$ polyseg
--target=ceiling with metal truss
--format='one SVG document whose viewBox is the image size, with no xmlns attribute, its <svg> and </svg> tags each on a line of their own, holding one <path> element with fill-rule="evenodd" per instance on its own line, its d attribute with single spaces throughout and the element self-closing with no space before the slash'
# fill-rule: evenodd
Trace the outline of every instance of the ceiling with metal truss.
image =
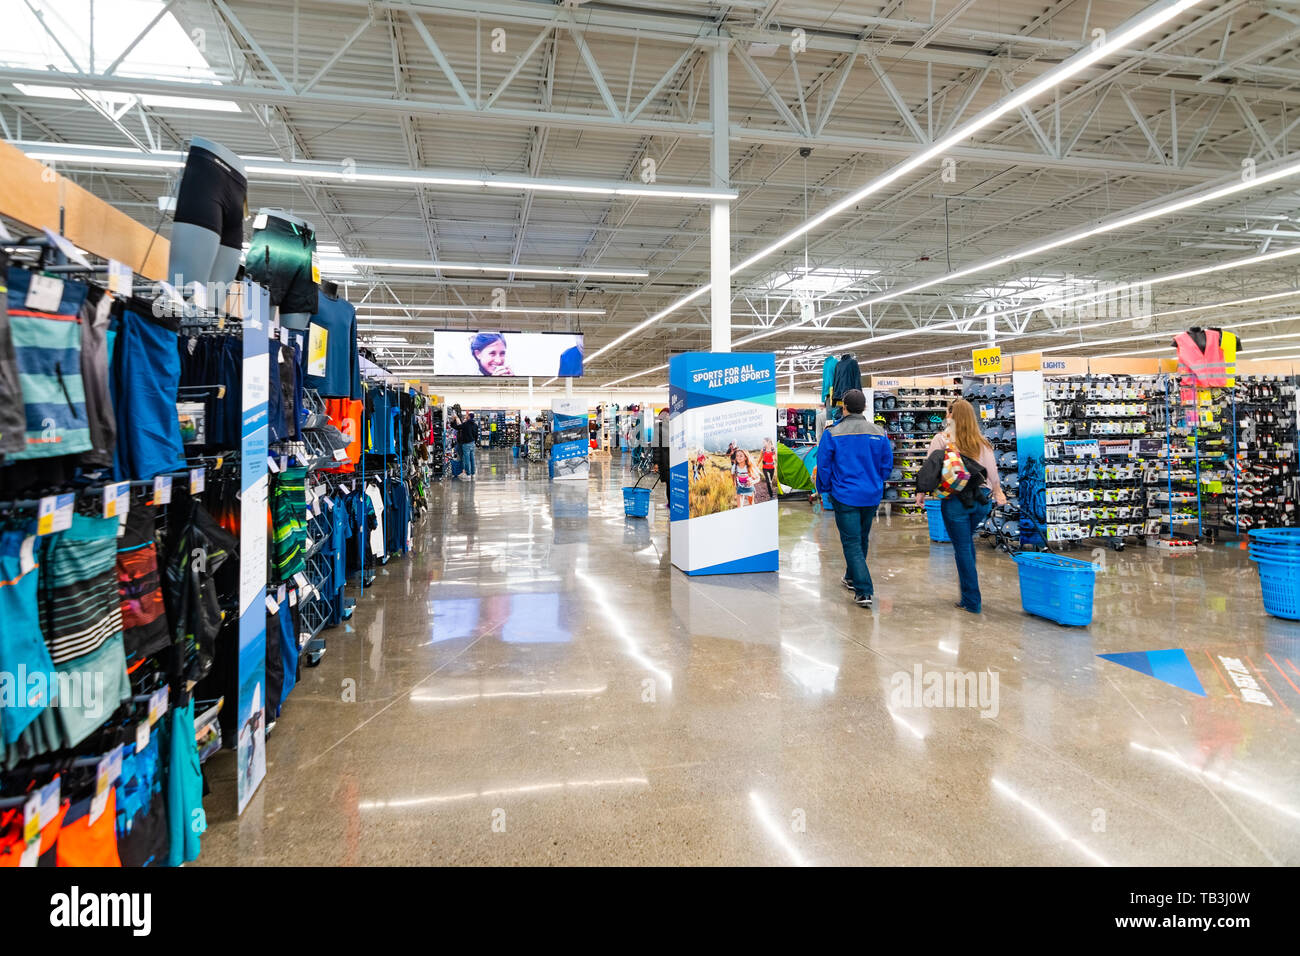
<svg viewBox="0 0 1300 956">
<path fill-rule="evenodd" d="M 1188 0 L 1168 22 L 964 135 L 975 120 L 1166 0 L 779 0 L 556 3 L 522 0 L 0 0 L 9 30 L 0 40 L 0 116 L 5 137 L 152 227 L 169 228 L 157 200 L 174 192 L 176 169 L 103 163 L 105 149 L 150 154 L 182 150 L 192 134 L 221 142 L 265 173 L 250 172 L 249 207 L 283 208 L 313 221 L 323 247 L 372 264 L 339 266 L 367 326 L 408 343 L 384 345 L 390 366 L 421 366 L 432 327 L 584 331 L 589 385 L 660 386 L 669 355 L 710 345 L 710 201 L 672 192 L 729 189 L 733 347 L 778 352 L 781 369 L 809 382 L 826 351 L 853 350 L 866 371 L 931 374 L 959 370 L 991 332 L 1007 351 L 1054 349 L 1097 354 L 1162 346 L 1161 329 L 1246 322 L 1243 340 L 1300 329 L 1300 128 L 1300 4 L 1281 0 Z M 1140 289 L 1147 308 L 1136 318 L 1079 295 L 1115 284 Z M 799 227 L 880 180 L 867 196 L 802 232 Z M 509 273 L 506 268 L 591 270 L 624 275 Z M 959 133 L 961 138 L 914 168 L 898 168 Z M 497 273 L 439 268 L 442 263 L 498 266 Z M 503 289 L 508 318 L 493 313 L 494 290 Z M 439 177 L 505 181 L 490 185 L 436 182 Z M 617 194 L 621 183 L 650 194 Z"/>
</svg>

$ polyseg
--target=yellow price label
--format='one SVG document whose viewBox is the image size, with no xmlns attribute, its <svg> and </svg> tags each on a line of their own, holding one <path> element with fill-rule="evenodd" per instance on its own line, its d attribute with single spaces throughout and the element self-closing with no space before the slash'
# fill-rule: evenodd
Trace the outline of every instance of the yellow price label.
<svg viewBox="0 0 1300 956">
<path fill-rule="evenodd" d="M 989 375 L 1000 374 L 1002 370 L 1001 347 L 978 349 L 972 351 L 973 371 L 975 375 Z"/>
</svg>

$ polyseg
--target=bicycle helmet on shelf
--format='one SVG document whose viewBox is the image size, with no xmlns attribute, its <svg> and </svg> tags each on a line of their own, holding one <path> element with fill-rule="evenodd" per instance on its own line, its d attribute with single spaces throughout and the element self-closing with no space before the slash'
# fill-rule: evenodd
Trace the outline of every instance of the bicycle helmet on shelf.
<svg viewBox="0 0 1300 956">
<path fill-rule="evenodd" d="M 902 471 L 901 468 L 896 467 L 890 472 L 888 481 L 897 481 L 901 480 Z"/>
<path fill-rule="evenodd" d="M 900 496 L 898 488 L 886 488 L 884 492 L 884 500 L 898 500 Z"/>
</svg>

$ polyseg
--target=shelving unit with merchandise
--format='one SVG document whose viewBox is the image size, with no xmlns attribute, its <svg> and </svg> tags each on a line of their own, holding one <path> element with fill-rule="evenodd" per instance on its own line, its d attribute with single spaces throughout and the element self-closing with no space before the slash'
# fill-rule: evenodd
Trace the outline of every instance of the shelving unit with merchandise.
<svg viewBox="0 0 1300 956">
<path fill-rule="evenodd" d="M 886 431 L 894 450 L 894 468 L 886 482 L 883 501 L 892 508 L 896 504 L 903 515 L 924 515 L 924 508 L 915 505 L 916 477 L 927 455 L 927 448 L 934 435 L 942 430 L 948 407 L 952 400 L 961 397 L 962 387 L 943 379 L 873 379 L 872 394 L 874 421 Z"/>
<path fill-rule="evenodd" d="M 1044 381 L 1043 438 L 1043 501 L 1034 503 L 1044 516 L 1048 542 L 1053 545 L 1097 538 L 1120 551 L 1127 540 L 1140 540 L 1146 532 L 1147 507 L 1143 456 L 1152 452 L 1152 406 L 1164 401 L 1158 382 L 1142 377 L 1105 375 L 1054 379 Z"/>
<path fill-rule="evenodd" d="M 818 408 L 777 408 L 777 424 L 778 440 L 790 447 L 812 445 L 818 442 L 816 423 Z"/>
<path fill-rule="evenodd" d="M 1160 468 L 1150 475 L 1153 499 L 1162 505 L 1159 523 L 1153 522 L 1152 531 L 1177 537 L 1215 539 L 1223 535 L 1242 535 L 1255 528 L 1288 527 L 1297 525 L 1296 400 L 1294 380 L 1288 375 L 1239 376 L 1231 387 L 1194 388 L 1174 376 L 1167 379 L 1167 403 L 1163 417 L 1168 433 L 1166 460 L 1172 462 L 1172 468 Z"/>
<path fill-rule="evenodd" d="M 968 379 L 963 385 L 963 397 L 972 404 L 984 435 L 993 448 L 1002 487 L 1010 505 L 1017 505 L 1019 481 L 1015 419 L 1014 387 L 1009 374 Z"/>
<path fill-rule="evenodd" d="M 1234 466 L 1234 498 L 1231 509 L 1220 515 L 1220 527 L 1242 535 L 1252 529 L 1296 526 L 1300 521 L 1295 507 L 1298 494 L 1297 457 L 1297 407 L 1295 378 L 1287 375 L 1238 376 L 1231 397 L 1233 418 Z"/>
</svg>

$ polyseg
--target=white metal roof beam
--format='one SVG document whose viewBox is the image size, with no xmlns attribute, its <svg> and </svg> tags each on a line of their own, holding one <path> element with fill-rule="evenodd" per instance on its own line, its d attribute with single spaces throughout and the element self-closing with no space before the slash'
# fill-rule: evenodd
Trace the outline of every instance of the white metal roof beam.
<svg viewBox="0 0 1300 956">
<path fill-rule="evenodd" d="M 596 129 L 633 135 L 704 136 L 712 131 L 709 123 L 640 118 L 621 121 L 602 115 L 568 113 L 551 110 L 506 108 L 479 109 L 461 104 L 338 93 L 310 92 L 302 95 L 265 86 L 195 83 L 144 78 L 123 79 L 116 76 L 6 68 L 0 70 L 0 82 L 49 85 L 52 81 L 81 88 L 235 101 L 250 107 L 261 105 L 312 110 L 362 111 L 430 116 L 475 116 L 483 119 L 575 129 Z M 1042 153 L 998 147 L 958 146 L 948 151 L 953 157 L 1002 165 L 1043 166 L 1091 171 L 1123 172 L 1200 182 L 1220 176 L 1223 169 L 1190 166 L 1180 170 L 1158 164 L 1079 154 L 1058 158 Z M 826 134 L 812 136 L 793 130 L 751 128 L 732 124 L 732 142 L 836 148 L 852 152 L 881 152 L 910 155 L 916 151 L 916 142 L 867 136 Z"/>
</svg>

